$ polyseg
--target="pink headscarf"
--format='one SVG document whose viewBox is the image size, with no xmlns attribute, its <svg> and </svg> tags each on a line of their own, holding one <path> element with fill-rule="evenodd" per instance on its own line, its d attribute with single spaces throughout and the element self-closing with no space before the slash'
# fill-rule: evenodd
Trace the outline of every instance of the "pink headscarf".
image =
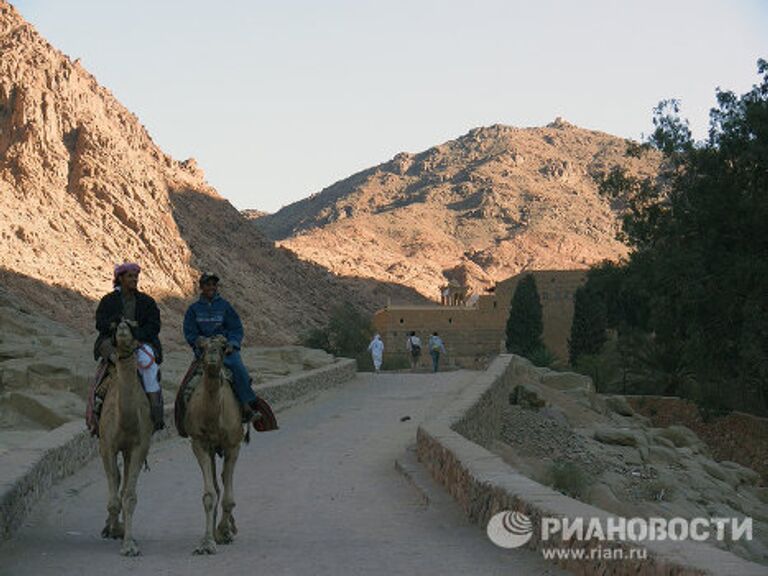
<svg viewBox="0 0 768 576">
<path fill-rule="evenodd" d="M 127 272 L 134 272 L 138 274 L 141 270 L 141 267 L 136 263 L 125 262 L 121 264 L 115 265 L 114 270 L 114 275 L 113 282 L 116 287 L 119 283 L 119 276 Z"/>
</svg>

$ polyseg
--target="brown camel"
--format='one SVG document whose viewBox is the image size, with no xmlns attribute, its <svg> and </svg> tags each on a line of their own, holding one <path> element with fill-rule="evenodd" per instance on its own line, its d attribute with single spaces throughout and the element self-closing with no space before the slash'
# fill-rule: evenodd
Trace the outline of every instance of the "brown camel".
<svg viewBox="0 0 768 576">
<path fill-rule="evenodd" d="M 110 369 L 108 388 L 99 423 L 99 448 L 106 474 L 109 488 L 108 515 L 102 536 L 106 538 L 123 538 L 121 554 L 125 556 L 135 556 L 140 554 L 139 547 L 133 538 L 132 517 L 137 500 L 136 489 L 139 474 L 148 452 L 153 427 L 150 415 L 150 405 L 137 373 L 137 363 L 135 351 L 138 344 L 133 337 L 128 321 L 124 320 L 117 326 L 115 334 L 117 357 L 115 367 Z M 118 465 L 118 452 L 123 454 L 123 482 L 120 486 L 121 477 Z M 122 509 L 123 523 L 118 519 Z M 119 499 L 117 491 L 122 488 Z"/>
<path fill-rule="evenodd" d="M 188 402 L 184 419 L 185 428 L 192 442 L 192 448 L 202 471 L 204 486 L 203 501 L 206 517 L 205 534 L 200 544 L 195 550 L 195 554 L 216 554 L 216 544 L 230 544 L 237 531 L 232 511 L 235 506 L 233 490 L 233 475 L 241 443 L 245 436 L 241 416 L 241 409 L 231 387 L 224 378 L 223 363 L 227 340 L 222 336 L 216 336 L 201 342 L 202 355 L 202 384 L 198 383 Z M 216 476 L 216 453 L 223 456 L 224 462 L 221 476 L 224 489 L 222 504 L 222 518 L 214 532 L 220 497 L 220 491 Z"/>
</svg>

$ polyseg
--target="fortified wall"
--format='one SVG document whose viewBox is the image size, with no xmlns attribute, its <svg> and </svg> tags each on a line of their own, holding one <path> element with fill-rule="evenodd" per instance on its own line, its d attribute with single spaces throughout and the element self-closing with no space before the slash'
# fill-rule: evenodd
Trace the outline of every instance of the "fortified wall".
<svg viewBox="0 0 768 576">
<path fill-rule="evenodd" d="M 488 357 L 505 351 L 505 329 L 512 297 L 519 280 L 530 273 L 535 277 L 543 309 L 543 340 L 548 349 L 560 360 L 568 361 L 568 341 L 573 313 L 573 294 L 586 281 L 586 270 L 543 270 L 525 272 L 498 283 L 493 291 L 482 295 L 472 305 L 390 305 L 376 313 L 372 322 L 384 341 L 386 359 L 406 355 L 405 343 L 411 331 L 415 331 L 426 346 L 429 335 L 437 331 L 445 343 L 450 362 L 469 368 L 475 367 Z M 429 360 L 425 350 L 421 361 L 427 366 Z M 444 302 L 453 302 L 451 298 L 443 298 Z"/>
</svg>

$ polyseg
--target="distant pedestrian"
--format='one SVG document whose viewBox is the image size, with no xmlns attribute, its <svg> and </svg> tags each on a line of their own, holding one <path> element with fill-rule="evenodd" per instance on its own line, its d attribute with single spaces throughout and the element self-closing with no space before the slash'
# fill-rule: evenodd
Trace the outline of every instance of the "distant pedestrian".
<svg viewBox="0 0 768 576">
<path fill-rule="evenodd" d="M 380 371 L 382 363 L 383 358 L 384 344 L 380 337 L 381 336 L 377 333 L 369 344 L 368 349 L 371 353 L 372 358 L 375 371 L 377 373 Z"/>
<path fill-rule="evenodd" d="M 437 373 L 439 363 L 440 353 L 446 354 L 446 350 L 443 342 L 441 338 L 439 337 L 437 332 L 434 332 L 432 336 L 429 339 L 428 345 L 433 364 L 433 372 Z"/>
<path fill-rule="evenodd" d="M 413 330 L 408 337 L 406 343 L 406 349 L 409 354 L 409 358 L 412 370 L 416 369 L 419 363 L 421 352 L 422 343 L 420 339 Z"/>
</svg>

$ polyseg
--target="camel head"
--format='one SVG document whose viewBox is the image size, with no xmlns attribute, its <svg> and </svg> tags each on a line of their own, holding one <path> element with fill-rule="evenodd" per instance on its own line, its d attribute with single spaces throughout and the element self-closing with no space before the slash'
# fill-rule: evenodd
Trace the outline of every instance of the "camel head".
<svg viewBox="0 0 768 576">
<path fill-rule="evenodd" d="M 202 357 L 203 367 L 209 376 L 213 377 L 218 375 L 222 369 L 227 341 L 225 337 L 221 335 L 217 335 L 202 341 L 201 346 L 203 353 Z"/>
<path fill-rule="evenodd" d="M 119 356 L 122 357 L 126 357 L 133 353 L 138 343 L 133 336 L 132 329 L 137 326 L 136 322 L 131 321 L 126 319 L 122 319 L 115 329 L 114 335 L 116 348 Z"/>
</svg>

